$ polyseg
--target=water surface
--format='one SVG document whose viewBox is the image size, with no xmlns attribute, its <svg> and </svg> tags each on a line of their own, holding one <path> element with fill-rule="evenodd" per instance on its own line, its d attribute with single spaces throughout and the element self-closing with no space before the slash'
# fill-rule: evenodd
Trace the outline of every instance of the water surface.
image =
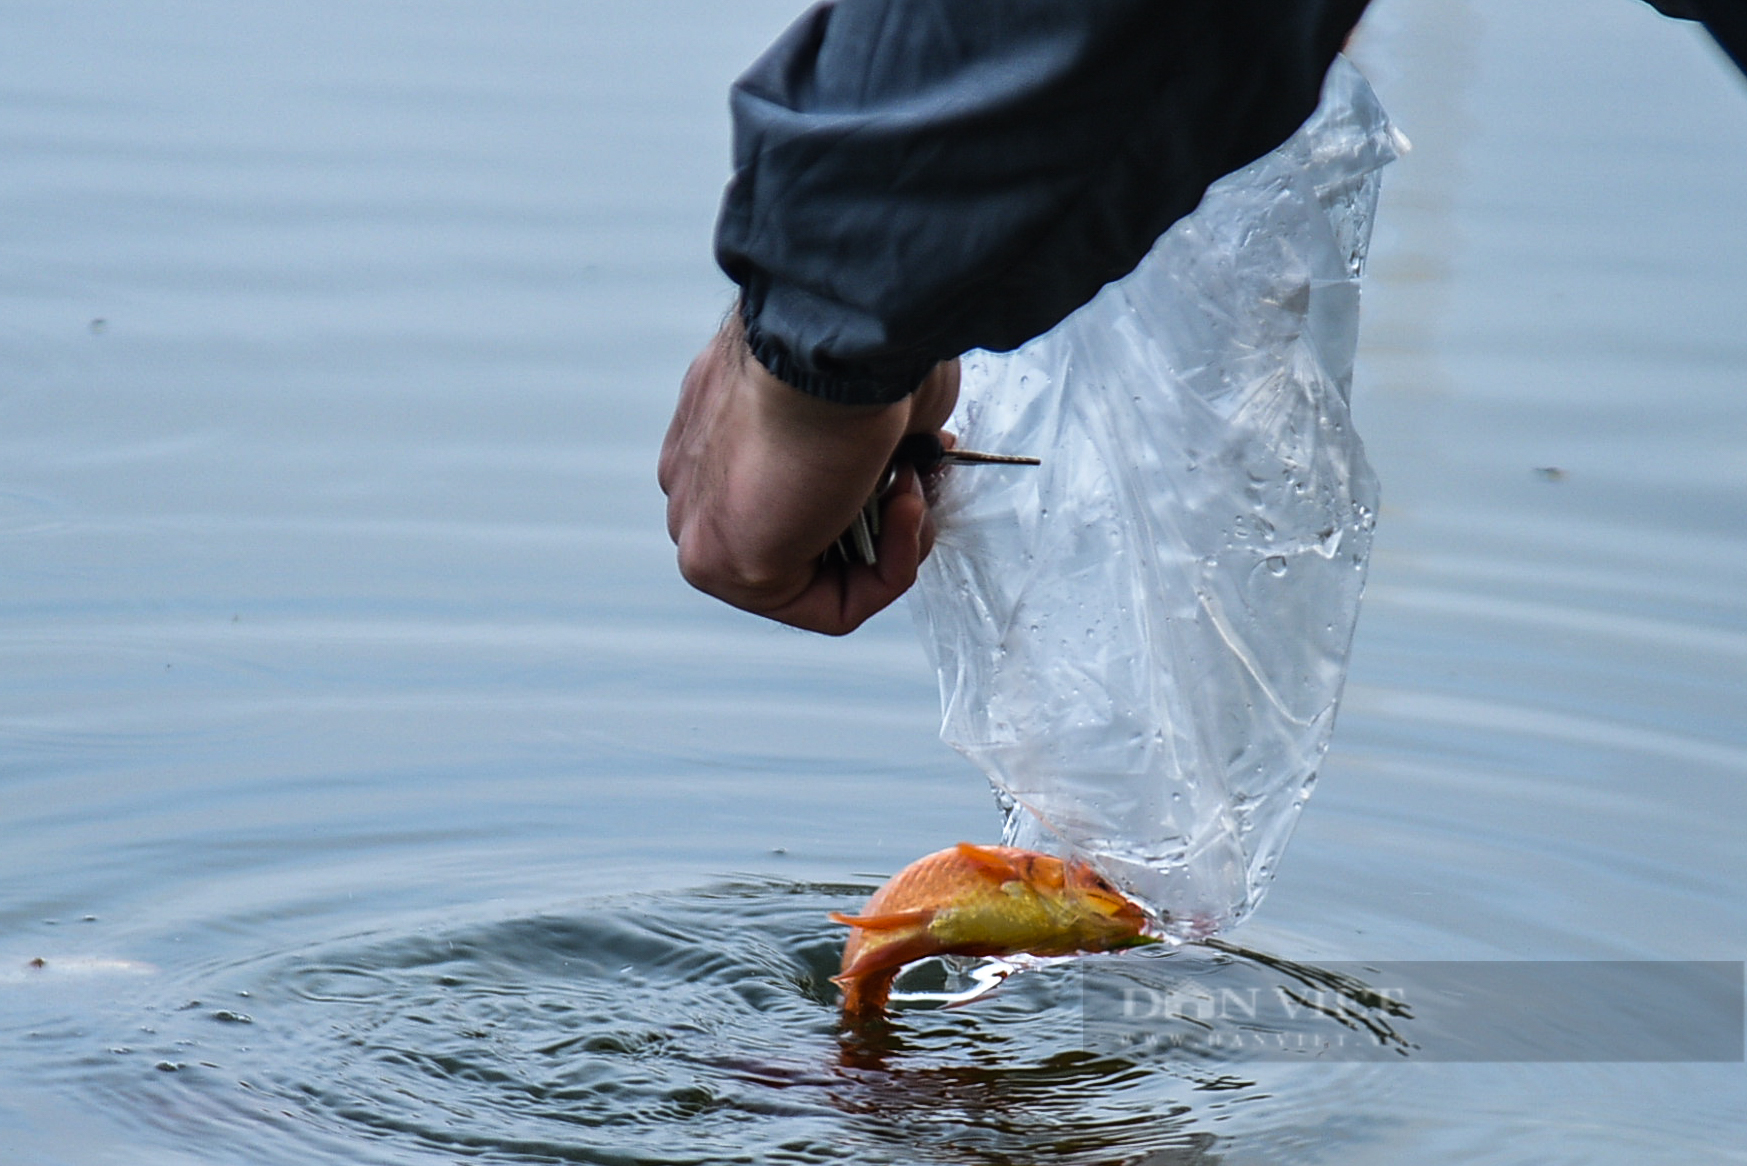
<svg viewBox="0 0 1747 1166">
<path fill-rule="evenodd" d="M 901 611 L 840 642 L 770 628 L 689 593 L 674 575 L 652 464 L 679 372 L 728 301 L 706 244 L 726 161 L 725 85 L 794 13 L 792 4 L 602 3 L 11 6 L 0 67 L 0 783 L 0 1158 L 25 1163 L 818 1162 L 1608 1162 L 1741 1160 L 1747 1082 L 1741 1065 L 1319 1064 L 1237 1058 L 1127 1059 L 1084 1047 L 1071 968 L 1041 970 L 964 1010 L 909 1009 L 872 1042 L 838 1032 L 829 984 L 840 931 L 823 921 L 916 855 L 998 827 L 982 781 L 936 742 L 934 684 Z M 1285 959 L 1741 959 L 1747 948 L 1740 827 L 1747 798 L 1747 403 L 1746 86 L 1699 35 L 1633 3 L 1383 0 L 1355 51 L 1417 149 L 1386 177 L 1354 400 L 1385 497 L 1345 709 L 1321 781 L 1265 906 L 1234 939 Z"/>
</svg>

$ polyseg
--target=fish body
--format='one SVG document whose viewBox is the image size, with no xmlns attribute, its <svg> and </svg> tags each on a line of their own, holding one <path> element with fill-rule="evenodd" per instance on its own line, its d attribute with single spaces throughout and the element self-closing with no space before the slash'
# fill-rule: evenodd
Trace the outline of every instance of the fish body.
<svg viewBox="0 0 1747 1166">
<path fill-rule="evenodd" d="M 904 965 L 933 955 L 996 956 L 1024 953 L 1043 956 L 1105 951 L 1153 941 L 1143 931 L 1149 921 L 1143 912 L 1086 864 L 1022 849 L 961 844 L 914 861 L 873 894 L 859 917 L 833 913 L 831 919 L 853 927 L 836 981 L 844 990 L 843 1009 L 850 1016 L 868 1015 L 884 1008 L 895 976 Z"/>
</svg>

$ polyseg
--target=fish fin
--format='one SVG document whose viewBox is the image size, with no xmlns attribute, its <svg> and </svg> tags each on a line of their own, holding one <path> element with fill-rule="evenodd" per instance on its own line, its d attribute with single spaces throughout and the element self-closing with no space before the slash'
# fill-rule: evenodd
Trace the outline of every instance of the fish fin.
<svg viewBox="0 0 1747 1166">
<path fill-rule="evenodd" d="M 974 866 L 978 867 L 1002 882 L 1020 878 L 1022 873 L 1015 863 L 996 849 L 961 841 L 956 848 L 958 854 Z"/>
<path fill-rule="evenodd" d="M 1064 879 L 1067 885 L 1082 888 L 1098 889 L 1118 893 L 1112 883 L 1092 864 L 1077 854 L 1068 858 L 1064 864 Z"/>
<path fill-rule="evenodd" d="M 828 918 L 837 923 L 868 930 L 891 930 L 920 925 L 926 925 L 936 912 L 931 907 L 877 915 L 851 916 L 838 912 L 831 912 Z"/>
</svg>

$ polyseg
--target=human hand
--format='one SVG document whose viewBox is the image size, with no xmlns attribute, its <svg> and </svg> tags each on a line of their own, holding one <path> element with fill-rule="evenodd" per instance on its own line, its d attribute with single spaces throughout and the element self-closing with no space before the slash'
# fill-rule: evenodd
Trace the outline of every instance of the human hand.
<svg viewBox="0 0 1747 1166">
<path fill-rule="evenodd" d="M 677 546 L 681 573 L 693 586 L 736 607 L 793 626 L 838 636 L 852 631 L 909 589 L 934 540 L 922 486 L 912 469 L 900 469 L 884 500 L 876 565 L 847 562 L 824 553 L 848 527 L 880 479 L 900 439 L 911 432 L 938 432 L 957 402 L 958 361 L 939 364 L 911 397 L 886 407 L 841 405 L 804 394 L 767 373 L 747 349 L 736 312 L 688 369 L 660 457 L 659 482 L 668 499 L 668 529 Z"/>
</svg>

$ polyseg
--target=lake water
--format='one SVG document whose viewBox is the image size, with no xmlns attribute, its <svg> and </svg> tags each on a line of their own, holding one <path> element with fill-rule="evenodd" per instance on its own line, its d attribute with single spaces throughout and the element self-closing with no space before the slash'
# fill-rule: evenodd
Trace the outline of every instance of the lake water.
<svg viewBox="0 0 1747 1166">
<path fill-rule="evenodd" d="M 725 86 L 795 13 L 795 3 L 68 4 L 8 3 L 0 59 L 0 940 L 0 1160 L 21 1165 L 502 1162 L 1383 1163 L 1747 1161 L 1747 1067 L 1720 1063 L 1342 1062 L 1193 1054 L 1146 1059 L 1086 1047 L 1070 967 L 1041 970 L 964 1010 L 908 1009 L 880 1036 L 840 1036 L 830 986 L 842 932 L 824 920 L 915 856 L 999 828 L 982 779 L 936 741 L 935 685 L 902 611 L 838 642 L 769 627 L 689 593 L 674 573 L 652 466 L 680 371 L 730 299 L 707 248 L 726 157 Z M 1747 951 L 1747 327 L 1747 87 L 1700 34 L 1626 0 L 1380 0 L 1354 50 L 1417 149 L 1385 177 L 1354 404 L 1385 490 L 1370 584 L 1336 743 L 1269 899 L 1234 942 L 1303 965 L 1404 960 L 1740 960 Z M 1249 955 L 1180 956 L 1214 983 L 1271 967 Z"/>
</svg>

